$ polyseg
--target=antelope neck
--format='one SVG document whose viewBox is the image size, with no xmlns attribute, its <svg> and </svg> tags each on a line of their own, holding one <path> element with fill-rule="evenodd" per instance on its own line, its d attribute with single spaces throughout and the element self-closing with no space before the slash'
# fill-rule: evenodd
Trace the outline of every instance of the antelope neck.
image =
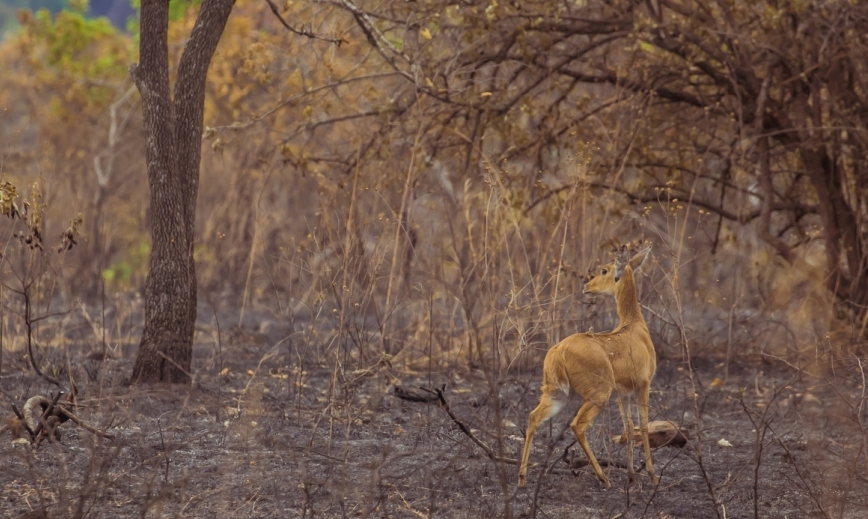
<svg viewBox="0 0 868 519">
<path fill-rule="evenodd" d="M 620 321 L 620 326 L 624 326 L 632 323 L 639 322 L 644 323 L 644 319 L 641 313 L 638 301 L 633 273 L 631 268 L 627 267 L 622 277 L 616 284 L 616 295 L 617 311 Z"/>
</svg>

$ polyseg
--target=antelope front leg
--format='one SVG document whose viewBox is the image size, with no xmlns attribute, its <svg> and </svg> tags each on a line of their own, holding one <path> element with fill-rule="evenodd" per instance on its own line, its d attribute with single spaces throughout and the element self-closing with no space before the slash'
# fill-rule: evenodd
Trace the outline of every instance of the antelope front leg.
<svg viewBox="0 0 868 519">
<path fill-rule="evenodd" d="M 601 410 L 601 406 L 590 401 L 585 400 L 571 424 L 571 427 L 576 437 L 578 442 L 584 451 L 591 465 L 603 488 L 611 488 L 609 480 L 603 472 L 588 443 L 585 435 L 585 431 L 592 421 Z"/>
<path fill-rule="evenodd" d="M 654 471 L 650 447 L 648 426 L 649 418 L 649 401 L 650 383 L 644 385 L 640 390 L 639 398 L 640 410 L 640 428 L 642 437 L 645 456 L 646 467 L 652 484 L 657 485 L 658 479 Z"/>
</svg>

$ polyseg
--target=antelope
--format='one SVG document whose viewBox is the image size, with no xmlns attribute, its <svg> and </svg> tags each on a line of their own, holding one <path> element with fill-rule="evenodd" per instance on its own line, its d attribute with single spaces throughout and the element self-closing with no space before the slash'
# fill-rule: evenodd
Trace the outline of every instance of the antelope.
<svg viewBox="0 0 868 519">
<path fill-rule="evenodd" d="M 648 434 L 649 397 L 650 383 L 656 371 L 656 359 L 655 350 L 638 302 L 634 274 L 644 263 L 650 254 L 650 246 L 632 257 L 624 244 L 616 251 L 614 263 L 601 268 L 601 275 L 590 278 L 583 287 L 583 294 L 609 294 L 615 296 L 620 324 L 610 333 L 578 333 L 566 338 L 551 348 L 546 354 L 543 366 L 543 381 L 539 405 L 530 413 L 519 472 L 518 487 L 526 486 L 528 460 L 534 435 L 538 427 L 561 410 L 572 394 L 582 395 L 583 402 L 570 426 L 603 488 L 611 487 L 608 477 L 603 472 L 586 439 L 585 431 L 610 398 L 612 392 L 616 391 L 618 404 L 628 442 L 627 453 L 628 479 L 631 484 L 636 480 L 633 462 L 633 426 L 629 411 L 621 399 L 635 392 L 638 396 L 640 413 L 640 428 L 644 448 L 646 469 L 653 485 L 658 484 L 652 462 Z"/>
</svg>

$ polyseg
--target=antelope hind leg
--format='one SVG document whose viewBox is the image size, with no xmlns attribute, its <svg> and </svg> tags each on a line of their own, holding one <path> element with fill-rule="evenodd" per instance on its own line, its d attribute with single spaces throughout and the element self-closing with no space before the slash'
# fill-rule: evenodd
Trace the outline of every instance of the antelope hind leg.
<svg viewBox="0 0 868 519">
<path fill-rule="evenodd" d="M 525 441 L 523 449 L 520 467 L 519 471 L 518 486 L 522 487 L 526 485 L 527 468 L 531 446 L 535 432 L 540 425 L 559 412 L 563 406 L 565 402 L 553 398 L 548 394 L 544 393 L 541 397 L 540 402 L 536 408 L 529 415 Z"/>
</svg>

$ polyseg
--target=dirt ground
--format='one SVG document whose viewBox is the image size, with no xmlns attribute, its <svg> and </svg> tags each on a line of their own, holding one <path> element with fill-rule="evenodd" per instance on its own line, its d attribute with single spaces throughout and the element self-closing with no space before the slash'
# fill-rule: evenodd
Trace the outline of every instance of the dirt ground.
<svg viewBox="0 0 868 519">
<path fill-rule="evenodd" d="M 194 386 L 128 387 L 123 383 L 135 354 L 134 343 L 100 363 L 71 348 L 81 396 L 79 416 L 116 437 L 103 441 L 70 423 L 63 424 L 61 441 L 43 444 L 36 452 L 5 432 L 0 440 L 0 517 L 266 517 L 625 518 L 629 517 L 730 518 L 868 517 L 867 441 L 861 414 L 864 386 L 856 364 L 841 366 L 834 376 L 808 375 L 771 359 L 739 358 L 726 381 L 720 380 L 721 364 L 713 358 L 694 359 L 692 371 L 681 359 L 661 359 L 651 394 L 652 419 L 676 420 L 690 431 L 691 442 L 684 448 L 663 447 L 652 453 L 661 483 L 655 488 L 641 470 L 638 484 L 628 486 L 624 468 L 606 468 L 613 488 L 602 491 L 589 468 L 571 471 L 560 458 L 572 439 L 567 425 L 578 401 L 538 431 L 532 453 L 528 487 L 516 488 L 517 465 L 492 462 L 437 405 L 404 401 L 392 396 L 394 383 L 408 388 L 442 386 L 453 412 L 486 444 L 504 458 L 519 458 L 527 412 L 537 404 L 540 370 L 495 372 L 459 367 L 412 371 L 377 359 L 341 359 L 340 353 L 319 364 L 242 329 L 218 356 L 211 345 L 196 345 Z M 50 393 L 51 387 L 33 375 L 22 352 L 5 351 L 0 379 L 2 417 L 11 417 L 10 404 L 21 406 L 30 395 Z M 610 441 L 620 430 L 620 420 L 614 400 L 589 431 L 597 457 L 624 464 L 624 447 Z M 635 463 L 643 464 L 641 449 L 636 450 Z M 574 446 L 569 455 L 584 457 Z"/>
</svg>

